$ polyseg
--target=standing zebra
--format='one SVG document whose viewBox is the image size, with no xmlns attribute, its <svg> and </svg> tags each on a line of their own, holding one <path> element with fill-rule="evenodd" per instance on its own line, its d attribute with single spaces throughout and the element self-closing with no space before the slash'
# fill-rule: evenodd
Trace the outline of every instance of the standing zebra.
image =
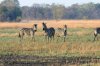
<svg viewBox="0 0 100 66">
<path fill-rule="evenodd" d="M 64 43 L 67 35 L 67 25 L 64 25 Z"/>
<path fill-rule="evenodd" d="M 100 35 L 100 28 L 99 27 L 95 29 L 94 34 L 94 41 L 99 33 Z"/>
<path fill-rule="evenodd" d="M 35 24 L 34 23 L 33 28 L 22 28 L 19 33 L 19 38 L 22 39 L 23 39 L 24 36 L 27 35 L 32 37 L 33 40 L 33 37 L 35 42 L 35 38 L 34 35 L 37 30 L 37 24 Z"/>
<path fill-rule="evenodd" d="M 57 40 L 58 42 L 59 37 L 62 37 L 62 35 L 64 39 L 64 43 L 67 35 L 67 25 L 64 25 L 64 28 L 57 28 L 56 31 L 56 36 L 58 37 Z"/>
<path fill-rule="evenodd" d="M 53 27 L 47 28 L 46 23 L 42 23 L 43 27 L 43 31 L 45 32 L 45 36 L 46 40 L 48 37 L 48 42 L 50 38 L 51 40 L 54 39 L 55 31 L 55 29 Z"/>
</svg>

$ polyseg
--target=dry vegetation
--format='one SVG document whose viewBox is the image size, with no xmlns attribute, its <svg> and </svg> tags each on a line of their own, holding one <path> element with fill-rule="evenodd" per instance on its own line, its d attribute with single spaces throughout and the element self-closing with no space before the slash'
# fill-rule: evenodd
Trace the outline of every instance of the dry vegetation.
<svg viewBox="0 0 100 66">
<path fill-rule="evenodd" d="M 94 28 L 99 27 L 100 27 L 100 20 L 63 20 L 59 21 L 51 20 L 47 21 L 45 20 L 41 21 L 35 20 L 36 21 L 31 21 L 27 23 L 26 22 L 24 23 L 25 22 L 17 23 L 0 23 L 0 55 L 14 54 L 21 55 L 27 55 L 31 56 L 29 55 L 46 56 L 58 56 L 62 57 L 63 56 L 68 57 L 79 56 L 77 57 L 81 56 L 98 57 L 100 58 L 100 40 L 99 42 L 100 38 L 98 41 L 93 42 L 93 39 L 94 35 L 93 37 Z M 48 27 L 52 27 L 51 26 L 56 28 L 60 27 L 62 28 L 64 24 L 68 25 L 68 35 L 66 41 L 67 42 L 63 42 L 62 38 L 61 37 L 57 43 L 56 39 L 53 41 L 49 43 L 46 42 L 44 38 L 42 28 L 42 24 L 40 23 L 45 22 L 46 22 Z M 36 34 L 36 42 L 33 41 L 29 38 L 31 37 L 25 37 L 23 41 L 21 42 L 19 41 L 18 34 L 20 28 L 25 27 L 33 27 L 31 26 L 35 23 L 39 24 L 38 25 L 38 30 Z M 91 66 L 99 66 L 98 62 L 97 64 L 91 64 Z M 85 64 L 82 66 L 86 66 L 89 64 Z M 56 36 L 55 38 L 57 38 Z"/>
<path fill-rule="evenodd" d="M 93 33 L 94 29 L 92 28 L 98 27 L 100 26 L 100 22 L 99 22 L 100 20 L 61 20 L 57 21 L 53 20 L 46 21 L 48 20 L 44 20 L 38 21 L 40 20 L 33 20 L 35 21 L 31 21 L 27 23 L 22 23 L 24 22 L 18 23 L 0 23 L 0 40 L 1 38 L 0 44 L 2 45 L 1 48 L 2 48 L 1 51 L 10 49 L 9 52 L 10 50 L 16 52 L 14 51 L 18 52 L 19 50 L 21 51 L 25 51 L 26 54 L 28 54 L 30 53 L 26 53 L 29 52 L 31 53 L 29 54 L 31 54 L 35 52 L 35 54 L 39 54 L 40 56 L 40 54 L 44 55 L 42 54 L 51 55 L 68 55 L 68 53 L 79 55 L 83 55 L 87 54 L 91 55 L 95 54 L 94 55 L 100 56 L 100 46 L 99 41 L 93 42 Z M 68 35 L 67 40 L 64 44 L 62 39 L 59 40 L 59 42 L 56 42 L 56 40 L 53 42 L 47 44 L 44 39 L 43 35 L 43 31 L 41 30 L 42 28 L 42 24 L 40 23 L 45 22 L 47 23 L 47 26 L 51 27 L 51 26 L 56 28 L 61 27 L 63 27 L 64 24 L 68 25 Z M 37 37 L 36 38 L 37 41 L 34 43 L 33 41 L 29 41 L 29 40 L 25 38 L 25 42 L 24 39 L 21 47 L 23 48 L 20 48 L 19 40 L 17 36 L 18 36 L 19 29 L 16 28 L 25 27 L 33 27 L 31 26 L 35 23 L 39 24 L 38 25 L 38 32 L 36 34 Z M 9 45 L 9 47 L 6 47 L 6 45 Z"/>
<path fill-rule="evenodd" d="M 44 22 L 46 22 L 49 27 L 51 26 L 54 27 L 63 27 L 64 24 L 68 25 L 69 28 L 80 28 L 78 27 L 85 28 L 91 28 L 100 27 L 100 20 L 57 20 L 59 21 L 51 20 L 32 20 L 34 21 L 29 21 L 31 22 L 27 21 L 29 22 L 25 21 L 21 23 L 6 23 L 8 22 L 4 23 L 0 23 L 0 28 L 11 27 L 15 28 L 22 27 L 33 27 L 31 26 L 35 23 L 37 23 L 39 28 L 43 27 L 42 26 L 41 23 Z"/>
</svg>

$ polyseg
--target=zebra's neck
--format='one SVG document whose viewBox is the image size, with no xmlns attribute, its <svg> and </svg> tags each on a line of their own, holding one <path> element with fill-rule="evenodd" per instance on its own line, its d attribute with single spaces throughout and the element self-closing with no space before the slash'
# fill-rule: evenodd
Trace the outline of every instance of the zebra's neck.
<svg viewBox="0 0 100 66">
<path fill-rule="evenodd" d="M 48 30 L 48 28 L 44 28 L 46 29 L 43 31 L 47 32 Z"/>
<path fill-rule="evenodd" d="M 46 33 L 48 29 L 46 25 L 44 25 L 44 30 Z"/>
</svg>

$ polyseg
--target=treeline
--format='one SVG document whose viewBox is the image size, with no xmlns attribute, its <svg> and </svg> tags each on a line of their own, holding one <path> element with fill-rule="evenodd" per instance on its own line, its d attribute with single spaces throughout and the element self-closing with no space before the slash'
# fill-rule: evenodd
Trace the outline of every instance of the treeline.
<svg viewBox="0 0 100 66">
<path fill-rule="evenodd" d="M 75 4 L 71 5 L 73 6 L 67 7 L 66 7 L 62 5 L 58 5 L 54 4 L 50 5 L 46 4 L 47 5 L 41 4 L 43 5 L 37 4 L 32 5 L 34 6 L 28 7 L 26 6 L 22 7 L 22 18 L 25 19 L 59 19 L 57 20 L 62 19 L 100 19 L 100 4 L 99 3 L 97 4 L 92 3 L 89 3 L 85 4 L 81 4 L 83 5 Z"/>
<path fill-rule="evenodd" d="M 20 7 L 20 5 L 18 1 L 19 0 L 5 0 L 1 2 L 0 5 L 0 21 L 10 21 L 8 22 L 14 21 L 29 20 L 37 19 L 39 20 L 43 19 L 47 20 L 45 19 L 49 20 L 56 19 L 56 20 L 67 19 L 100 19 L 100 4 L 98 3 L 99 4 L 89 3 L 80 5 L 78 4 L 73 4 L 72 6 L 66 7 L 62 5 L 54 4 L 51 5 L 47 4 L 33 4 L 31 7 L 27 6 Z"/>
</svg>

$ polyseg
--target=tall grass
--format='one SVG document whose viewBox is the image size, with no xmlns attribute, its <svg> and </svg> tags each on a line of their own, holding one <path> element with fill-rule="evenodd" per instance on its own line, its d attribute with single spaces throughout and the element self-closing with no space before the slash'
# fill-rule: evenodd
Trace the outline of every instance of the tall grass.
<svg viewBox="0 0 100 66">
<path fill-rule="evenodd" d="M 67 42 L 63 42 L 63 37 L 60 37 L 59 41 L 57 41 L 57 37 L 54 38 L 56 39 L 48 43 L 44 38 L 43 34 L 42 36 L 42 31 L 40 30 L 39 29 L 36 35 L 36 39 L 35 37 L 36 41 L 34 43 L 33 39 L 32 41 L 30 37 L 26 37 L 21 41 L 23 42 L 18 41 L 20 40 L 18 37 L 18 31 L 20 30 L 16 29 L 10 29 L 4 28 L 6 29 L 0 29 L 0 54 L 8 54 L 12 53 L 20 55 L 31 55 L 46 56 L 99 56 L 100 58 L 100 42 L 99 40 L 94 42 L 93 39 L 94 35 L 93 37 L 93 29 L 91 28 L 86 28 L 88 29 L 82 28 L 69 28 L 68 31 L 68 35 L 66 41 Z M 3 37 L 2 35 L 3 33 Z"/>
</svg>

